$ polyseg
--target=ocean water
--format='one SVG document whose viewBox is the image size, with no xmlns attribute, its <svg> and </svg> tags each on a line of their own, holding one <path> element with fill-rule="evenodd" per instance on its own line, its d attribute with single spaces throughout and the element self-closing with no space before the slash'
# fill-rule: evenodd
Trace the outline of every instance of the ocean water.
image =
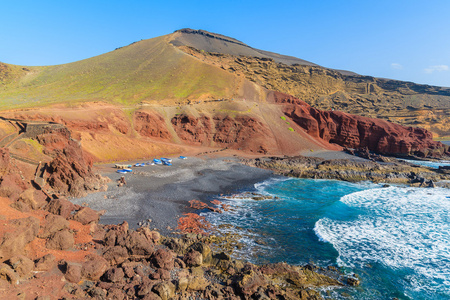
<svg viewBox="0 0 450 300">
<path fill-rule="evenodd" d="M 245 193 L 227 196 L 219 199 L 231 206 L 231 210 L 222 214 L 205 213 L 207 219 L 223 232 L 237 233 L 244 247 L 235 252 L 235 256 L 256 263 L 286 262 L 301 265 L 312 263 L 321 266 L 335 265 L 345 273 L 351 274 L 357 273 L 361 280 L 361 286 L 355 288 L 347 287 L 324 292 L 325 297 L 348 299 L 344 295 L 350 295 L 352 299 L 391 299 L 395 297 L 402 299 L 450 299 L 450 190 L 438 188 L 432 189 L 395 186 L 385 187 L 370 183 L 351 183 L 329 180 L 274 178 L 258 184 L 248 191 L 278 197 L 266 200 L 253 200 Z M 224 224 L 232 224 L 233 226 L 219 226 Z"/>
<path fill-rule="evenodd" d="M 446 160 L 436 161 L 425 161 L 415 160 L 401 159 L 401 160 L 417 165 L 434 168 L 437 169 L 441 166 L 450 166 L 450 161 Z"/>
</svg>

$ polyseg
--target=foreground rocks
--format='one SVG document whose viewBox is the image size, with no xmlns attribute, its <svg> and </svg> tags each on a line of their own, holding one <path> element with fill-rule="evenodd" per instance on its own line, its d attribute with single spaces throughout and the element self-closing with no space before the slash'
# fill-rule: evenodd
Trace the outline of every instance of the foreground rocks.
<svg viewBox="0 0 450 300">
<path fill-rule="evenodd" d="M 325 270 L 314 269 L 309 266 L 302 267 L 288 265 L 283 263 L 259 266 L 237 260 L 222 252 L 217 254 L 210 249 L 210 239 L 198 234 L 188 234 L 177 237 L 161 237 L 159 233 L 146 227 L 131 231 L 125 222 L 119 225 L 96 225 L 93 235 L 103 238 L 94 240 L 95 245 L 81 261 L 75 261 L 68 259 L 56 259 L 52 253 L 33 260 L 26 256 L 11 253 L 3 257 L 0 266 L 0 286 L 9 287 L 0 292 L 1 297 L 10 297 L 21 295 L 28 299 L 34 299 L 34 295 L 50 295 L 52 289 L 60 285 L 60 290 L 51 297 L 71 299 L 168 299 L 251 299 L 321 299 L 320 293 L 315 288 L 347 285 L 348 279 L 337 272 L 333 273 L 331 277 L 323 274 Z M 53 240 L 52 236 L 59 235 L 58 241 L 64 240 L 63 236 L 70 233 L 66 227 L 65 219 L 49 214 L 39 229 L 39 222 L 33 228 L 34 221 L 30 219 L 15 221 L 21 226 L 29 225 L 30 231 L 23 230 L 25 236 L 21 240 L 26 241 L 47 237 L 47 246 Z M 54 243 L 58 246 L 52 248 L 64 249 L 63 243 Z M 36 292 L 35 290 L 42 281 L 47 282 Z"/>
<path fill-rule="evenodd" d="M 186 299 L 190 297 L 208 299 L 321 299 L 320 294 L 314 288 L 324 286 L 342 286 L 347 279 L 336 275 L 334 279 L 314 271 L 307 267 L 298 267 L 280 263 L 271 265 L 259 266 L 235 260 L 223 253 L 213 253 L 205 239 L 196 234 L 189 234 L 180 238 L 159 238 L 158 234 L 146 228 L 141 228 L 135 231 L 125 230 L 129 226 L 125 223 L 117 226 L 106 226 L 102 229 L 106 231 L 102 256 L 90 256 L 81 266 L 65 263 L 62 269 L 66 280 L 71 283 L 64 286 L 72 297 L 124 299 Z M 81 280 L 82 284 L 75 284 Z"/>
</svg>

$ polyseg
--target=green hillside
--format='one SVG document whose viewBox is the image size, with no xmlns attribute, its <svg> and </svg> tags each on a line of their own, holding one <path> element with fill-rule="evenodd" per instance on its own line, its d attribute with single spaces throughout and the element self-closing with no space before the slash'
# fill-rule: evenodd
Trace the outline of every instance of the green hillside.
<svg viewBox="0 0 450 300">
<path fill-rule="evenodd" d="M 167 42 L 171 35 L 141 41 L 105 54 L 77 62 L 61 65 L 38 67 L 26 67 L 4 64 L 0 64 L 0 109 L 39 106 L 55 103 L 73 103 L 85 101 L 103 101 L 128 105 L 146 101 L 166 99 L 179 100 L 189 98 L 209 97 L 214 98 L 231 97 L 236 89 L 236 79 L 234 75 L 213 66 L 203 63 L 179 50 Z"/>
</svg>

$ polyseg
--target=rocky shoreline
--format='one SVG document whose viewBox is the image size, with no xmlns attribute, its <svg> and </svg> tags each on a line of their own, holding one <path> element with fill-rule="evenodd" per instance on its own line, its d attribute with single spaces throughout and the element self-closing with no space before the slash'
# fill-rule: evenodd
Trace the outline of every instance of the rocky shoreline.
<svg viewBox="0 0 450 300">
<path fill-rule="evenodd" d="M 126 222 L 116 225 L 103 225 L 98 223 L 105 211 L 96 211 L 82 203 L 74 204 L 62 195 L 83 196 L 83 186 L 98 191 L 97 195 L 101 194 L 108 179 L 93 173 L 76 144 L 67 141 L 63 137 L 57 142 L 54 134 L 52 142 L 46 144 L 48 151 L 58 145 L 59 149 L 53 150 L 55 158 L 46 170 L 49 174 L 53 184 L 43 189 L 34 185 L 33 180 L 28 181 L 29 185 L 19 186 L 6 198 L 2 198 L 0 241 L 0 296 L 4 298 L 37 299 L 186 299 L 194 298 L 215 299 L 268 299 L 272 298 L 293 299 L 322 299 L 318 288 L 358 284 L 358 278 L 345 276 L 332 268 L 323 270 L 310 265 L 302 267 L 279 263 L 259 266 L 233 259 L 225 252 L 211 250 L 213 243 L 220 244 L 220 238 L 195 234 L 179 234 L 175 237 L 162 237 L 159 231 L 152 230 L 146 225 L 135 230 Z M 16 178 L 15 162 L 8 157 L 8 152 L 4 150 L 2 163 L 5 170 L 0 190 L 6 193 L 11 186 L 9 182 Z M 248 167 L 242 166 L 234 171 L 242 169 L 242 175 L 248 177 Z M 219 189 L 223 187 L 212 177 L 208 178 Z M 260 169 L 253 169 L 256 173 L 267 174 Z M 202 178 L 197 174 L 193 174 L 194 179 Z M 212 160 L 206 162 L 210 170 Z M 73 162 L 78 156 L 80 163 Z M 230 174 L 234 180 L 240 178 Z M 187 179 L 186 184 L 193 184 Z"/>
<path fill-rule="evenodd" d="M 32 217 L 10 220 L 16 234 L 3 239 L 0 249 L 4 263 L 0 264 L 0 293 L 3 297 L 18 296 L 23 299 L 188 299 L 192 297 L 204 299 L 322 299 L 316 288 L 359 284 L 357 278 L 345 276 L 332 268 L 325 270 L 310 265 L 302 267 L 293 266 L 282 263 L 259 266 L 233 259 L 223 252 L 214 253 L 209 245 L 214 242 L 214 236 L 209 237 L 198 234 L 186 234 L 179 237 L 162 237 L 158 231 L 153 231 L 146 227 L 142 227 L 135 230 L 130 229 L 127 222 L 117 225 L 98 225 L 99 214 L 89 208 L 82 208 L 73 214 L 77 208 L 70 201 L 63 199 L 54 199 L 43 209 L 47 213 L 42 223 L 38 218 Z M 26 255 L 26 246 L 19 243 L 34 243 L 39 239 L 47 239 L 46 248 L 54 250 L 34 260 Z M 82 224 L 92 238 L 84 243 L 75 243 L 74 238 L 82 229 L 74 230 L 70 223 L 75 221 Z M 84 251 L 84 257 L 78 260 L 69 259 L 64 251 Z M 41 281 L 45 282 L 48 287 L 34 291 Z M 54 290 L 52 283 L 57 284 L 58 290 Z M 20 251 L 25 253 L 21 255 L 16 254 Z"/>
<path fill-rule="evenodd" d="M 450 187 L 450 174 L 444 169 L 436 169 L 415 165 L 393 158 L 377 156 L 383 161 L 377 162 L 373 160 L 335 159 L 330 159 L 314 157 L 297 156 L 293 157 L 274 157 L 250 159 L 242 159 L 242 163 L 246 165 L 260 168 L 270 170 L 277 174 L 285 176 L 300 178 L 325 179 L 332 179 L 352 182 L 367 181 L 378 183 L 407 184 L 411 186 L 430 187 Z"/>
<path fill-rule="evenodd" d="M 105 190 L 108 182 L 110 187 L 116 184 L 112 175 L 109 179 L 93 173 L 92 164 L 66 130 L 45 133 L 38 138 L 44 149 L 54 159 L 45 166 L 36 170 L 27 170 L 25 165 L 9 157 L 7 149 L 2 149 L 0 162 L 3 170 L 0 188 L 2 205 L 0 231 L 0 296 L 24 299 L 195 299 L 323 299 L 318 289 L 328 287 L 354 286 L 359 284 L 358 276 L 345 276 L 332 267 L 325 269 L 312 266 L 294 266 L 281 263 L 260 266 L 234 259 L 229 254 L 237 244 L 228 243 L 221 237 L 203 235 L 190 225 L 200 222 L 195 211 L 204 207 L 220 214 L 220 203 L 214 202 L 212 207 L 200 201 L 191 201 L 191 210 L 168 210 L 162 214 L 162 219 L 175 218 L 177 213 L 188 212 L 185 227 L 179 220 L 178 227 L 153 229 L 154 224 L 164 225 L 162 221 L 140 224 L 139 229 L 127 222 L 116 225 L 99 224 L 100 217 L 107 212 L 87 207 L 87 203 L 73 203 L 63 196 L 81 197 L 88 191 L 98 191 L 92 195 L 93 204 L 100 197 L 108 200 Z M 154 192 L 166 193 L 159 206 L 154 206 L 154 213 L 159 214 L 159 209 L 164 201 L 185 206 L 189 200 L 213 195 L 238 189 L 237 181 L 251 183 L 272 174 L 261 169 L 268 169 L 280 175 L 306 178 L 321 178 L 351 181 L 370 180 L 376 182 L 444 185 L 450 177 L 446 172 L 412 165 L 385 158 L 381 163 L 368 160 L 350 159 L 333 159 L 296 156 L 298 157 L 242 159 L 244 166 L 224 160 L 207 160 L 196 169 L 200 162 L 195 160 L 184 169 L 180 168 L 152 176 L 143 170 L 135 174 L 136 184 L 135 191 L 146 191 L 153 180 Z M 49 182 L 45 185 L 36 184 L 39 174 Z M 260 195 L 253 195 L 255 200 L 262 200 Z M 170 198 L 175 193 L 183 198 Z"/>
</svg>

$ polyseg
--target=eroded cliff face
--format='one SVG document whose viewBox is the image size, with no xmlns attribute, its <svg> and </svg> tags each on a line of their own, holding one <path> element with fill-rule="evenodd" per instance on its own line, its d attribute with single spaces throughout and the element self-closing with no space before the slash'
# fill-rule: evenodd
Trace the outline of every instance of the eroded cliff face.
<svg viewBox="0 0 450 300">
<path fill-rule="evenodd" d="M 78 197 L 86 195 L 88 192 L 97 191 L 106 188 L 107 179 L 102 177 L 94 172 L 92 168 L 93 160 L 88 154 L 84 153 L 79 142 L 72 139 L 70 132 L 66 127 L 59 126 L 44 128 L 35 136 L 31 138 L 41 145 L 41 151 L 48 162 L 42 162 L 34 161 L 28 157 L 11 154 L 9 148 L 0 148 L 0 167 L 1 171 L 0 186 L 0 196 L 6 197 L 12 200 L 16 200 L 20 199 L 20 195 L 27 190 L 36 188 L 36 183 L 40 185 L 42 189 L 60 195 Z M 45 199 L 48 196 L 41 196 L 42 192 L 40 188 L 35 191 L 37 197 Z"/>
<path fill-rule="evenodd" d="M 134 121 L 134 128 L 140 135 L 148 137 L 153 137 L 165 139 L 169 139 L 171 137 L 164 120 L 162 116 L 158 114 L 148 112 L 138 111 L 133 115 Z"/>
<path fill-rule="evenodd" d="M 265 91 L 265 101 L 255 101 L 227 99 L 168 107 L 160 106 L 144 106 L 133 111 L 131 115 L 118 107 L 96 103 L 91 109 L 86 105 L 64 111 L 64 115 L 54 109 L 21 111 L 10 113 L 11 118 L 57 122 L 64 124 L 73 132 L 74 139 L 80 142 L 84 151 L 71 138 L 71 133 L 63 130 L 39 135 L 37 139 L 44 147 L 43 153 L 55 160 L 63 168 L 59 169 L 51 165 L 54 170 L 67 169 L 68 165 L 75 172 L 52 177 L 51 182 L 65 193 L 72 193 L 73 185 L 80 186 L 87 184 L 85 188 L 94 190 L 99 187 L 92 183 L 83 183 L 76 178 L 87 177 L 80 172 L 93 161 L 112 161 L 137 159 L 154 156 L 175 154 L 186 151 L 203 152 L 205 148 L 228 149 L 237 150 L 249 154 L 297 155 L 303 151 L 326 149 L 338 149 L 337 145 L 350 148 L 366 147 L 373 152 L 388 155 L 414 155 L 422 157 L 438 157 L 446 153 L 446 147 L 440 143 L 433 142 L 431 132 L 415 127 L 405 127 L 382 120 L 359 116 L 333 110 L 320 110 L 291 95 L 273 91 Z M 62 159 L 66 152 L 73 161 Z M 75 183 L 69 184 L 68 178 Z"/>
<path fill-rule="evenodd" d="M 171 121 L 174 128 L 179 138 L 187 143 L 198 144 L 206 146 L 214 146 L 224 148 L 229 148 L 248 152 L 265 154 L 269 152 L 268 148 L 268 144 L 272 143 L 272 148 L 274 143 L 271 139 L 271 133 L 267 126 L 255 117 L 247 116 L 242 116 L 232 117 L 228 115 L 217 115 L 212 118 L 208 116 L 195 117 L 191 115 L 182 115 L 174 116 Z"/>
<path fill-rule="evenodd" d="M 276 103 L 283 103 L 285 107 L 284 111 L 286 115 L 306 131 L 310 135 L 321 138 L 328 142 L 337 144 L 343 147 L 354 148 L 366 148 L 377 153 L 388 155 L 412 155 L 420 157 L 440 157 L 443 155 L 449 155 L 448 146 L 442 144 L 433 140 L 432 133 L 422 128 L 410 127 L 406 127 L 378 119 L 369 118 L 338 111 L 328 110 L 329 111 L 315 109 L 306 103 L 289 95 L 275 92 L 270 96 Z"/>
<path fill-rule="evenodd" d="M 269 90 L 274 90 L 292 95 L 304 101 L 317 109 L 328 110 L 332 109 L 367 117 L 379 118 L 407 126 L 418 126 L 431 130 L 437 135 L 443 136 L 450 135 L 450 89 L 407 82 L 356 75 L 345 75 L 338 71 L 315 66 L 293 64 L 289 65 L 278 63 L 269 58 L 265 58 L 203 52 L 187 46 L 181 46 L 180 49 L 193 56 L 209 64 L 214 65 L 234 74 L 240 75 L 257 84 Z"/>
<path fill-rule="evenodd" d="M 171 123 L 174 127 L 175 131 L 180 139 L 187 143 L 193 144 L 197 144 L 206 146 L 210 145 L 213 135 L 213 122 L 209 116 L 195 117 L 191 115 L 183 114 L 181 115 L 176 115 L 171 119 Z"/>
</svg>

